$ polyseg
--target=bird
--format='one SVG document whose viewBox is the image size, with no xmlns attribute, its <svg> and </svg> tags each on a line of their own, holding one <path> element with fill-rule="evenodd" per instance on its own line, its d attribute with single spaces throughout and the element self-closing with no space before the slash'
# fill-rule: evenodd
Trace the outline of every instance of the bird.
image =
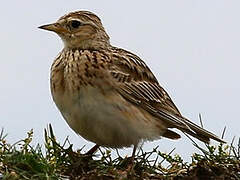
<svg viewBox="0 0 240 180">
<path fill-rule="evenodd" d="M 52 98 L 63 117 L 71 128 L 79 135 L 85 139 L 96 144 L 88 153 L 94 153 L 100 146 L 110 148 L 116 148 L 133 147 L 133 157 L 139 144 L 148 141 L 153 141 L 162 138 L 162 137 L 175 140 L 181 137 L 175 130 L 177 129 L 200 140 L 205 143 L 209 143 L 210 139 L 223 143 L 226 142 L 214 134 L 184 117 L 180 112 L 168 94 L 160 84 L 157 79 L 143 60 L 138 56 L 131 52 L 111 45 L 109 36 L 105 30 L 100 18 L 95 14 L 89 11 L 83 10 L 79 10 L 67 14 L 59 18 L 56 22 L 38 27 L 41 29 L 55 32 L 63 41 L 64 47 L 54 60 L 51 68 L 50 83 Z"/>
</svg>

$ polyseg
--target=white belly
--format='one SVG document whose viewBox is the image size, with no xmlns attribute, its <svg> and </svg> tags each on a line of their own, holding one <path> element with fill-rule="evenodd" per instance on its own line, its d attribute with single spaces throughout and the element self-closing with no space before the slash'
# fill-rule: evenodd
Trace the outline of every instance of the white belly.
<svg viewBox="0 0 240 180">
<path fill-rule="evenodd" d="M 140 110 L 130 103 L 129 103 L 119 95 L 114 92 L 107 92 L 104 96 L 100 90 L 89 86 L 86 88 L 81 90 L 77 95 L 71 96 L 67 95 L 60 97 L 59 101 L 55 101 L 62 114 L 69 125 L 74 131 L 86 139 L 90 141 L 94 142 L 99 145 L 109 147 L 115 148 L 122 147 L 126 147 L 138 144 L 142 140 L 153 140 L 159 138 L 164 131 L 165 127 L 159 128 L 161 126 L 158 121 L 153 118 L 150 114 L 141 109 Z"/>
</svg>

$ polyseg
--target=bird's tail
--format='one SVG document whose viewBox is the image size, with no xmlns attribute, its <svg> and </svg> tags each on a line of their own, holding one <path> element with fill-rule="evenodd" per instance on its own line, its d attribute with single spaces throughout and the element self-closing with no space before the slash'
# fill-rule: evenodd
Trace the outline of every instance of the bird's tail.
<svg viewBox="0 0 240 180">
<path fill-rule="evenodd" d="M 221 143 L 226 143 L 226 142 L 214 134 L 208 131 L 197 125 L 185 118 L 183 118 L 182 121 L 186 126 L 188 128 L 181 128 L 180 130 L 206 143 L 209 143 L 211 138 L 212 139 L 215 140 Z"/>
</svg>

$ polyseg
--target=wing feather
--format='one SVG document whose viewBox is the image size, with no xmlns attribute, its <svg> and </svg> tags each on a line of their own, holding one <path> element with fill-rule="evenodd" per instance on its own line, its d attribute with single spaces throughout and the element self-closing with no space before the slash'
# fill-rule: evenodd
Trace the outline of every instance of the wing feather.
<svg viewBox="0 0 240 180">
<path fill-rule="evenodd" d="M 199 139 L 204 142 L 209 142 L 209 138 L 214 139 L 220 142 L 225 142 L 219 138 L 212 133 L 206 130 L 195 124 L 183 117 L 165 90 L 162 88 L 153 74 L 144 62 L 137 56 L 129 52 L 122 49 L 113 48 L 113 53 L 112 57 L 114 65 L 110 68 L 113 75 L 117 82 L 119 82 L 118 86 L 119 88 L 117 89 L 122 96 L 127 100 L 139 106 L 144 109 L 150 113 L 154 116 L 159 118 L 167 124 L 169 128 L 176 128 L 193 136 Z M 169 132 L 169 137 L 171 136 Z M 166 138 L 168 135 L 166 133 Z"/>
</svg>

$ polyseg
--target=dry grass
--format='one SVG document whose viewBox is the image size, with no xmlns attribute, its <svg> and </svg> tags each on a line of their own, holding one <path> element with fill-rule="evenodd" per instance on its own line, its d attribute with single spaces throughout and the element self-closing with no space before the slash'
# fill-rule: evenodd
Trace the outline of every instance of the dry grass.
<svg viewBox="0 0 240 180">
<path fill-rule="evenodd" d="M 180 156 L 176 155 L 172 155 L 173 150 L 168 154 L 160 152 L 157 147 L 150 152 L 143 152 L 140 148 L 132 164 L 130 158 L 119 156 L 112 160 L 111 151 L 103 149 L 99 151 L 101 156 L 99 158 L 84 155 L 81 149 L 77 151 L 73 151 L 71 143 L 66 139 L 64 143 L 60 144 L 56 139 L 51 124 L 45 131 L 45 143 L 44 148 L 39 145 L 35 147 L 31 146 L 33 131 L 28 132 L 26 138 L 11 145 L 6 142 L 6 137 L 2 131 L 0 135 L 0 180 L 15 179 L 37 179 L 41 180 L 54 179 L 105 179 L 109 180 L 114 179 L 171 179 L 175 180 L 206 179 L 240 179 L 240 139 L 236 148 L 233 145 L 233 141 L 230 146 L 221 144 L 217 147 L 208 145 L 203 149 L 193 141 L 194 145 L 201 150 L 201 153 L 196 153 L 192 155 L 192 162 L 184 162 Z M 163 166 L 163 161 L 165 165 Z"/>
</svg>

